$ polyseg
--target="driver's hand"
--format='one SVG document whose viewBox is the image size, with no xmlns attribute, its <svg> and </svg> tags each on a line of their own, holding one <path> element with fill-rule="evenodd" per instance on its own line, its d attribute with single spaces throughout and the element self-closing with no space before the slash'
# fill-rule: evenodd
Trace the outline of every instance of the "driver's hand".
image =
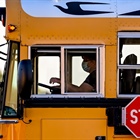
<svg viewBox="0 0 140 140">
<path fill-rule="evenodd" d="M 60 78 L 58 78 L 52 77 L 50 80 L 51 85 L 52 84 L 56 83 L 60 84 L 61 82 Z"/>
</svg>

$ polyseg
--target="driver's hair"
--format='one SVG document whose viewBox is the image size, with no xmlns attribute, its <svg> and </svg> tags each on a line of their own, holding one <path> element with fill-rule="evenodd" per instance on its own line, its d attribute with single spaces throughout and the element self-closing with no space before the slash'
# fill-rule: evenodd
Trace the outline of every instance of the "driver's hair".
<svg viewBox="0 0 140 140">
<path fill-rule="evenodd" d="M 96 53 L 86 53 L 88 54 L 83 54 L 82 57 L 83 59 L 94 60 L 96 61 Z"/>
</svg>

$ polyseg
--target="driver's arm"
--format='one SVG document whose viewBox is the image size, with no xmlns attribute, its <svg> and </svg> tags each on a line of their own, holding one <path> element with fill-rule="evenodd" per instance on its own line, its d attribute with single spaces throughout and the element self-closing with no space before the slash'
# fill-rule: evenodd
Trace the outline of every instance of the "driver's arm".
<svg viewBox="0 0 140 140">
<path fill-rule="evenodd" d="M 51 85 L 52 84 L 56 83 L 61 84 L 61 82 L 60 78 L 52 77 L 50 80 Z"/>
<path fill-rule="evenodd" d="M 83 82 L 80 86 L 77 86 L 69 83 L 68 85 L 67 83 L 67 90 L 70 92 L 92 92 L 93 91 L 93 87 L 87 83 Z"/>
<path fill-rule="evenodd" d="M 84 82 L 79 86 L 77 86 L 70 83 L 67 83 L 66 88 L 69 92 L 89 92 L 93 91 L 93 87 L 89 84 L 85 82 Z M 61 84 L 61 80 L 58 78 L 53 77 L 53 78 L 50 79 L 50 83 L 54 84 L 55 83 Z"/>
</svg>

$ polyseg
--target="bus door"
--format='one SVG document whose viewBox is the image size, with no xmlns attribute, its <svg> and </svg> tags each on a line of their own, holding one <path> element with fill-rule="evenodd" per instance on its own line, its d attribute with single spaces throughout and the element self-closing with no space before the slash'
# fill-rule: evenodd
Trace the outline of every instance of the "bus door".
<svg viewBox="0 0 140 140">
<path fill-rule="evenodd" d="M 13 139 L 18 137 L 16 133 L 15 132 L 14 126 L 17 125 L 19 116 L 18 110 L 18 104 L 20 104 L 16 101 L 18 101 L 17 88 L 17 80 L 16 82 L 17 74 L 18 56 L 18 51 L 19 43 L 17 42 L 13 42 L 8 41 L 10 42 L 0 45 L 0 85 L 0 125 L 0 137 L 2 138 L 9 139 Z"/>
</svg>

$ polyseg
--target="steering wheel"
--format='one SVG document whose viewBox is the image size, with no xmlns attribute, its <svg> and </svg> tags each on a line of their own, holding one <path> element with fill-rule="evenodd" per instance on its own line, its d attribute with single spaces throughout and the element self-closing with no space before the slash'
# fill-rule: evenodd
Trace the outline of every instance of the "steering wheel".
<svg viewBox="0 0 140 140">
<path fill-rule="evenodd" d="M 46 88 L 50 89 L 51 94 L 61 94 L 61 88 L 55 87 L 56 86 L 52 87 L 45 84 L 39 83 L 38 84 L 38 85 Z"/>
</svg>

